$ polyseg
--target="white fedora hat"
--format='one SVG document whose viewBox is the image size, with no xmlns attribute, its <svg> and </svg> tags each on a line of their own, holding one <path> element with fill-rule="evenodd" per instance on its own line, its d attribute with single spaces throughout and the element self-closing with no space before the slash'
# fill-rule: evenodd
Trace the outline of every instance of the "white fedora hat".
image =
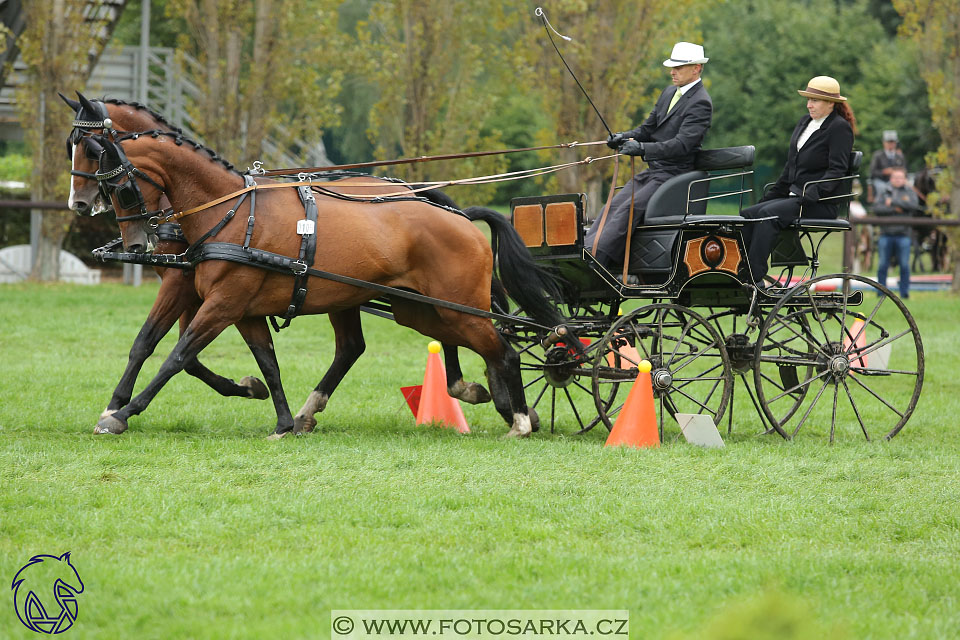
<svg viewBox="0 0 960 640">
<path fill-rule="evenodd" d="M 663 65 L 667 67 L 676 67 L 691 64 L 704 64 L 708 62 L 709 58 L 704 57 L 704 50 L 702 45 L 695 44 L 687 42 L 678 42 L 674 46 L 669 59 L 664 61 Z"/>
</svg>

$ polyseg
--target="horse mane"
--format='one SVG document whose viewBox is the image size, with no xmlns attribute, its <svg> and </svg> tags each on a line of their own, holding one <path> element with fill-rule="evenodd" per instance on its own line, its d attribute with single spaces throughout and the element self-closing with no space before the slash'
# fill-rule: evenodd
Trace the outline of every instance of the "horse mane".
<svg viewBox="0 0 960 640">
<path fill-rule="evenodd" d="M 133 139 L 134 140 L 142 136 L 149 136 L 153 138 L 158 138 L 161 136 L 170 137 L 178 147 L 185 143 L 191 145 L 195 151 L 204 151 L 210 155 L 210 160 L 218 163 L 229 171 L 237 175 L 242 175 L 232 164 L 221 157 L 212 149 L 204 145 L 185 136 L 180 130 L 174 131 L 168 131 L 156 129 L 139 132 L 128 133 L 120 136 L 117 140 L 121 141 Z"/>
<path fill-rule="evenodd" d="M 129 106 L 140 111 L 145 111 L 155 120 L 160 124 L 166 127 L 171 131 L 182 134 L 183 132 L 181 128 L 176 126 L 171 123 L 162 115 L 139 102 L 133 101 L 129 101 L 113 98 L 107 99 L 105 98 L 100 101 L 106 104 L 112 104 L 118 106 Z"/>
</svg>

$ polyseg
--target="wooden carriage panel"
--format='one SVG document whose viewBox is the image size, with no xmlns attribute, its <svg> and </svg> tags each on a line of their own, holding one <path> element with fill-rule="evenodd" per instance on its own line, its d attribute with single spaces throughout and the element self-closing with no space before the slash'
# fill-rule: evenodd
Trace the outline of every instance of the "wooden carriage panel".
<svg viewBox="0 0 960 640">
<path fill-rule="evenodd" d="M 576 202 L 557 202 L 546 205 L 545 212 L 546 241 L 548 246 L 574 245 L 577 241 L 578 235 Z"/>
<path fill-rule="evenodd" d="M 543 209 L 541 205 L 537 204 L 532 204 L 528 205 L 521 205 L 514 208 L 513 213 L 513 224 L 518 233 L 527 247 L 538 247 L 542 245 L 544 237 L 543 224 Z"/>
</svg>

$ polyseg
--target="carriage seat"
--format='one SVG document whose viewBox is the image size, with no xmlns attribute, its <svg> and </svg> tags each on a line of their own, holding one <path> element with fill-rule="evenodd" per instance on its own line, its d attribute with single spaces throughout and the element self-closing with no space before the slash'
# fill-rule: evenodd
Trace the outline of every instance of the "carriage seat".
<svg viewBox="0 0 960 640">
<path fill-rule="evenodd" d="M 836 209 L 837 215 L 832 219 L 804 218 L 801 211 L 801 216 L 790 225 L 789 229 L 812 231 L 826 231 L 849 230 L 851 227 L 848 219 L 849 215 L 849 204 L 855 195 L 853 191 L 853 181 L 859 174 L 863 155 L 862 151 L 853 151 L 850 156 L 848 175 L 841 178 L 832 179 L 827 181 L 840 181 L 839 194 L 830 198 L 835 202 L 831 205 Z"/>
<path fill-rule="evenodd" d="M 706 212 L 711 180 L 725 177 L 724 173 L 709 173 L 714 172 L 734 172 L 751 167 L 754 161 L 755 149 L 752 145 L 704 150 L 697 153 L 693 170 L 670 178 L 661 185 L 650 199 L 641 226 L 634 232 L 631 244 L 630 271 L 648 276 L 657 274 L 668 275 L 673 267 L 673 250 L 682 227 L 693 224 L 700 225 L 719 225 L 746 221 L 738 216 L 707 216 Z"/>
<path fill-rule="evenodd" d="M 853 181 L 859 174 L 863 155 L 861 151 L 851 152 L 847 176 L 826 181 L 840 183 L 839 194 L 830 198 L 837 213 L 836 218 L 820 218 L 804 217 L 801 208 L 801 216 L 780 232 L 771 255 L 771 267 L 794 267 L 809 265 L 813 256 L 808 256 L 801 240 L 801 234 L 820 233 L 829 233 L 837 231 L 846 231 L 852 228 L 849 219 L 849 205 L 854 196 Z M 764 186 L 764 193 L 773 186 L 773 182 Z"/>
</svg>

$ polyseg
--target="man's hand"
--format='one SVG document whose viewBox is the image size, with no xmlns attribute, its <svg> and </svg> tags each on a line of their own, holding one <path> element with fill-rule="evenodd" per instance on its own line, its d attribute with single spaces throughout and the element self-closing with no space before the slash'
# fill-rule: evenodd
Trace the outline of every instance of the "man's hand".
<svg viewBox="0 0 960 640">
<path fill-rule="evenodd" d="M 643 144 L 633 139 L 629 139 L 620 146 L 619 151 L 622 154 L 634 156 L 640 156 L 642 160 L 644 157 L 644 148 Z"/>
<path fill-rule="evenodd" d="M 620 133 L 611 134 L 608 138 L 606 143 L 609 148 L 614 149 L 618 149 L 625 139 L 626 137 L 624 132 L 618 132 Z"/>
</svg>

